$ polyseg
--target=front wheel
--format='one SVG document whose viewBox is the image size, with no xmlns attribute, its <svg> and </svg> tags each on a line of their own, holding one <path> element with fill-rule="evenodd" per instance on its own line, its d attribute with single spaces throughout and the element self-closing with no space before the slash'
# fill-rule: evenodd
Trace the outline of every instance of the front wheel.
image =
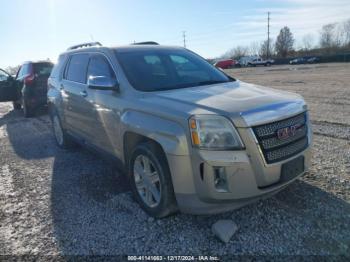
<svg viewBox="0 0 350 262">
<path fill-rule="evenodd" d="M 175 212 L 177 209 L 170 172 L 166 158 L 159 146 L 150 142 L 138 145 L 133 152 L 129 164 L 129 172 L 132 190 L 137 201 L 146 213 L 153 217 L 159 218 L 167 216 Z"/>
</svg>

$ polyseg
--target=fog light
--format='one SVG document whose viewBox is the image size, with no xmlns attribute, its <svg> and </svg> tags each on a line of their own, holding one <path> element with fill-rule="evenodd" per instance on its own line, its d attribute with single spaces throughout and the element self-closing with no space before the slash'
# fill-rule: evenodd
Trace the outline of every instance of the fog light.
<svg viewBox="0 0 350 262">
<path fill-rule="evenodd" d="M 222 192 L 228 192 L 227 180 L 224 167 L 214 167 L 214 185 L 217 190 L 217 191 Z"/>
</svg>

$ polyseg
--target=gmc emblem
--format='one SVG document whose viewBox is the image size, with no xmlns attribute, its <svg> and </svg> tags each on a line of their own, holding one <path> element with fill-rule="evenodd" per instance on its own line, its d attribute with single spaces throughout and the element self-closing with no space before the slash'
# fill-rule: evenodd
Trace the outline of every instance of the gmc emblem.
<svg viewBox="0 0 350 262">
<path fill-rule="evenodd" d="M 277 138 L 280 140 L 284 140 L 289 138 L 295 136 L 295 135 L 297 131 L 300 127 L 301 126 L 300 124 L 296 124 L 291 126 L 282 128 L 277 130 Z"/>
</svg>

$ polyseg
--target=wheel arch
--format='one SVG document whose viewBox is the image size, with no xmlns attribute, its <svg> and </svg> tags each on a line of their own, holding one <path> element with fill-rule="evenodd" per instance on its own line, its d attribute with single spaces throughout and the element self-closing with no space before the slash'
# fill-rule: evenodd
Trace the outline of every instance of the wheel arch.
<svg viewBox="0 0 350 262">
<path fill-rule="evenodd" d="M 123 155 L 123 161 L 127 166 L 127 161 L 133 147 L 142 142 L 152 142 L 160 148 L 165 155 L 169 154 L 176 155 L 188 155 L 189 152 L 185 130 L 181 126 L 181 125 L 173 121 L 162 118 L 154 115 L 150 115 L 146 113 L 134 111 L 129 111 L 121 117 L 122 128 L 121 133 L 122 137 Z"/>
<path fill-rule="evenodd" d="M 140 134 L 134 132 L 128 131 L 124 133 L 123 143 L 123 147 L 124 159 L 126 167 L 128 167 L 131 154 L 132 154 L 134 148 L 141 144 L 148 143 L 154 148 L 152 149 L 160 150 L 166 157 L 166 155 L 160 143 L 155 140 Z"/>
</svg>

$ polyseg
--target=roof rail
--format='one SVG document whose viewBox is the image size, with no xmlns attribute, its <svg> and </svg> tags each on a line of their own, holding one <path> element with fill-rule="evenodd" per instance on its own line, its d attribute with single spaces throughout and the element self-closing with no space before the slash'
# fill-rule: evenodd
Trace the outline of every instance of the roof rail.
<svg viewBox="0 0 350 262">
<path fill-rule="evenodd" d="M 146 42 L 142 42 L 132 43 L 132 45 L 159 45 L 159 43 L 152 41 L 144 41 Z"/>
<path fill-rule="evenodd" d="M 101 46 L 103 45 L 99 42 L 86 42 L 88 43 L 84 43 L 72 46 L 67 49 L 67 51 L 69 50 L 73 50 L 75 49 L 87 47 L 97 46 Z"/>
</svg>

